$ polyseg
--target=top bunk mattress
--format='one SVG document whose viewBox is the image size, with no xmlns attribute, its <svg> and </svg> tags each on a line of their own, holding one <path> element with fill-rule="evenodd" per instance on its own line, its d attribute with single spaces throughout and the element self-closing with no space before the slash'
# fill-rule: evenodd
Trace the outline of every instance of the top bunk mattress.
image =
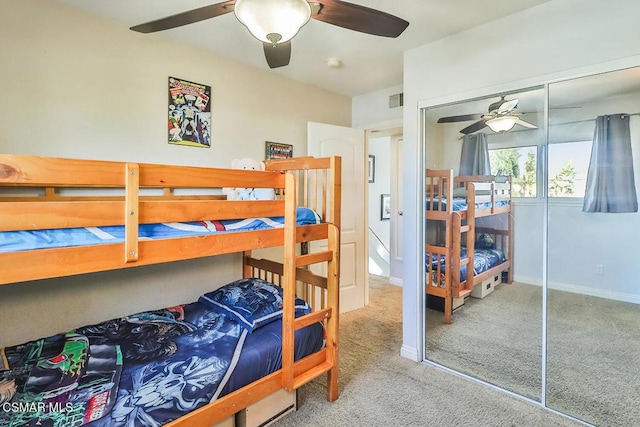
<svg viewBox="0 0 640 427">
<path fill-rule="evenodd" d="M 427 199 L 425 209 L 429 211 L 447 211 L 447 199 L 433 198 L 435 199 Z M 500 200 L 492 203 L 490 201 L 486 202 L 475 203 L 475 209 L 486 209 L 510 205 L 508 200 Z M 464 211 L 468 210 L 468 203 L 466 198 L 453 198 L 451 202 L 453 211 Z"/>
<path fill-rule="evenodd" d="M 0 232 L 0 253 L 52 248 L 117 243 L 125 242 L 125 226 L 103 226 L 101 227 L 85 227 L 75 228 Z M 188 222 L 152 224 L 139 224 L 139 240 L 149 240 L 196 236 L 214 233 L 233 232 L 280 228 L 284 227 L 284 216 L 274 217 Z M 304 207 L 298 207 L 296 217 L 297 226 L 317 224 L 321 223 L 321 218 L 314 210 Z"/>
</svg>

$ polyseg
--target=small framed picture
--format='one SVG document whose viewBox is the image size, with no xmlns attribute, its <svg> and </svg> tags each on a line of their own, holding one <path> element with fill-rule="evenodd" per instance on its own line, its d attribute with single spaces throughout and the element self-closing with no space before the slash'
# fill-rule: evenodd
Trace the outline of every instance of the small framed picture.
<svg viewBox="0 0 640 427">
<path fill-rule="evenodd" d="M 381 210 L 380 219 L 383 220 L 389 220 L 391 216 L 391 201 L 390 194 L 381 194 Z"/>
<path fill-rule="evenodd" d="M 293 146 L 288 144 L 266 141 L 265 148 L 265 160 L 276 159 L 284 159 L 293 157 Z"/>
<path fill-rule="evenodd" d="M 372 184 L 375 180 L 375 156 L 369 154 L 368 159 L 368 182 Z"/>
</svg>

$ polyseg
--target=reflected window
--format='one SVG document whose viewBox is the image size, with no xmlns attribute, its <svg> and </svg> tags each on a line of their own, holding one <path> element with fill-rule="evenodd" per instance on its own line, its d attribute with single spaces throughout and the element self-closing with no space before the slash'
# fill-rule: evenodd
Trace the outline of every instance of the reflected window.
<svg viewBox="0 0 640 427">
<path fill-rule="evenodd" d="M 512 177 L 512 195 L 515 197 L 536 197 L 537 181 L 537 146 L 523 146 L 518 147 L 490 149 L 489 154 L 491 166 L 491 173 L 494 175 L 506 175 Z"/>
</svg>

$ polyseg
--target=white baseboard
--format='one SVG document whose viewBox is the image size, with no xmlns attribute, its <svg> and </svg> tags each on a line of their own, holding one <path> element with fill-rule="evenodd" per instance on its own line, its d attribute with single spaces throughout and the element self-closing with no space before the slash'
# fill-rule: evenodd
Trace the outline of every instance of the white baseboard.
<svg viewBox="0 0 640 427">
<path fill-rule="evenodd" d="M 393 285 L 400 286 L 402 286 L 402 278 L 393 277 L 389 277 L 389 283 Z"/>
<path fill-rule="evenodd" d="M 559 282 L 549 281 L 548 285 L 550 289 L 558 290 L 577 294 L 586 295 L 619 301 L 632 303 L 636 304 L 640 304 L 640 296 L 638 295 L 628 294 L 612 291 Z M 514 281 L 525 284 L 540 286 L 542 286 L 542 279 L 523 276 L 514 275 Z"/>
<path fill-rule="evenodd" d="M 415 362 L 420 362 L 420 361 L 418 353 L 417 348 L 413 347 L 410 347 L 406 345 L 402 345 L 401 350 L 401 356 Z"/>
<path fill-rule="evenodd" d="M 542 279 L 538 278 L 523 276 L 521 276 L 514 274 L 513 279 L 513 281 L 524 284 L 540 286 L 542 286 Z"/>
</svg>

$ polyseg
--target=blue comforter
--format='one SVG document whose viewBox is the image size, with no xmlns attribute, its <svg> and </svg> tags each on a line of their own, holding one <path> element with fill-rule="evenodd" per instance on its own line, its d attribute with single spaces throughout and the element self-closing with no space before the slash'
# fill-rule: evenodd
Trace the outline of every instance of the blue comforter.
<svg viewBox="0 0 640 427">
<path fill-rule="evenodd" d="M 0 411 L 0 426 L 45 425 L 51 427 L 63 427 L 87 424 L 95 427 L 118 426 L 160 426 L 276 370 L 281 368 L 282 322 L 274 321 L 251 334 L 228 316 L 210 310 L 199 302 L 136 314 L 81 328 L 65 333 L 0 350 L 0 405 L 17 410 Z M 295 360 L 321 349 L 323 342 L 323 326 L 317 323 L 296 332 Z"/>
<path fill-rule="evenodd" d="M 8 362 L 1 374 L 5 382 L 13 385 L 12 403 L 33 404 L 36 411 L 0 412 L 0 425 L 16 426 L 39 420 L 56 427 L 89 423 L 95 426 L 161 425 L 216 398 L 220 393 L 235 365 L 247 334 L 245 330 L 229 318 L 206 309 L 199 302 L 187 305 L 133 315 L 85 327 L 63 334 L 4 349 L 3 354 Z M 105 349 L 112 349 L 107 358 Z M 98 354 L 94 349 L 103 349 Z"/>
<path fill-rule="evenodd" d="M 474 275 L 477 275 L 488 270 L 493 267 L 506 261 L 506 257 L 504 253 L 501 249 L 482 249 L 476 248 L 474 251 Z M 436 254 L 431 254 L 431 258 L 427 253 L 425 263 L 431 263 L 432 271 L 431 284 L 437 286 L 444 287 L 444 273 L 446 272 L 447 264 L 444 256 Z M 467 273 L 467 264 L 460 267 L 460 282 L 466 281 Z M 460 258 L 463 260 L 468 258 L 466 249 L 462 249 Z M 437 267 L 439 263 L 442 275 L 438 278 Z"/>
<path fill-rule="evenodd" d="M 123 226 L 105 226 L 103 227 L 92 227 L 23 231 L 16 231 L 0 232 L 0 252 L 13 252 L 26 250 L 102 244 L 123 242 L 125 237 L 125 230 Z M 214 233 L 280 228 L 284 226 L 284 217 L 271 217 L 267 218 L 257 218 L 225 220 L 153 224 L 144 224 L 139 226 L 139 240 L 161 239 L 202 235 Z M 321 222 L 319 215 L 311 209 L 300 207 L 297 210 L 297 225 L 304 225 L 317 224 Z"/>
</svg>

